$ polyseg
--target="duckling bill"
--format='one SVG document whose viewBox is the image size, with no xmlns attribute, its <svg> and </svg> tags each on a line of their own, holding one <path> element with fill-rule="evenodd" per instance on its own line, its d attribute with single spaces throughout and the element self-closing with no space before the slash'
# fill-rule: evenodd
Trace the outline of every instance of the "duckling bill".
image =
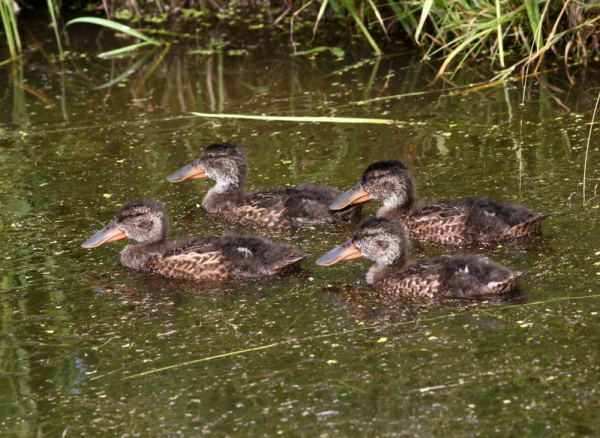
<svg viewBox="0 0 600 438">
<path fill-rule="evenodd" d="M 244 192 L 242 187 L 247 173 L 247 164 L 245 154 L 240 147 L 227 143 L 209 145 L 198 160 L 185 166 L 167 177 L 170 182 L 179 182 L 190 179 L 210 178 L 216 182 L 206 195 L 202 203 L 203 208 L 209 213 L 221 215 L 232 221 L 275 228 L 306 227 L 321 224 L 326 224 L 349 219 L 361 213 L 362 205 L 352 205 L 332 211 L 329 206 L 342 192 L 334 188 L 314 185 L 305 183 L 297 186 L 275 188 L 270 190 L 252 193 Z"/>
<path fill-rule="evenodd" d="M 329 266 L 342 261 L 363 257 L 376 262 L 367 273 L 367 282 L 382 292 L 393 295 L 412 297 L 471 297 L 502 294 L 516 287 L 523 272 L 512 272 L 507 268 L 477 255 L 464 255 L 444 256 L 407 266 L 409 253 L 408 239 L 403 227 L 396 222 L 383 218 L 370 218 L 359 225 L 352 238 L 330 251 L 315 262 L 320 266 Z"/>
<path fill-rule="evenodd" d="M 540 232 L 542 223 L 548 215 L 536 215 L 527 207 L 492 200 L 483 197 L 475 199 L 454 199 L 420 207 L 415 206 L 416 187 L 407 167 L 397 160 L 376 162 L 368 167 L 359 183 L 338 197 L 328 207 L 334 211 L 373 200 L 383 201 L 383 205 L 378 212 L 377 216 L 399 221 L 405 226 L 411 237 L 438 241 L 447 244 L 462 244 L 474 241 L 491 241 L 529 235 Z"/>
<path fill-rule="evenodd" d="M 246 278 L 266 276 L 285 271 L 297 265 L 309 255 L 288 245 L 278 244 L 259 237 L 230 234 L 219 236 L 192 237 L 174 242 L 167 241 L 168 223 L 163 204 L 146 198 L 125 203 L 116 215 L 116 219 L 82 244 L 82 248 L 93 248 L 108 243 L 127 238 L 135 240 L 121 251 L 121 265 L 131 269 L 151 272 L 167 278 L 180 278 L 196 280 L 223 280 L 229 278 Z"/>
</svg>

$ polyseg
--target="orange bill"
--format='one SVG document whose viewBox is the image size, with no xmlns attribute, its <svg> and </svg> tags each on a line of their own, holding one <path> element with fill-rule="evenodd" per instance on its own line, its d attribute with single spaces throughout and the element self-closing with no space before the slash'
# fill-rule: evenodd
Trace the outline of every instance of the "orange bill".
<svg viewBox="0 0 600 438">
<path fill-rule="evenodd" d="M 116 221 L 113 221 L 107 226 L 93 235 L 92 237 L 82 244 L 82 248 L 93 248 L 101 245 L 107 243 L 112 242 L 123 239 L 127 237 L 125 233 L 117 226 Z"/>
<path fill-rule="evenodd" d="M 207 176 L 204 171 L 196 161 L 183 167 L 177 171 L 168 176 L 167 180 L 174 183 L 190 179 L 195 179 L 206 178 Z"/>
<path fill-rule="evenodd" d="M 338 262 L 358 258 L 362 256 L 361 252 L 352 244 L 352 239 L 349 240 L 340 245 L 327 253 L 321 257 L 315 263 L 322 266 L 327 266 L 332 265 Z"/>
<path fill-rule="evenodd" d="M 363 203 L 371 200 L 370 194 L 364 190 L 361 182 L 354 186 L 350 189 L 339 196 L 329 205 L 329 209 L 334 210 L 339 210 L 344 208 L 350 205 Z"/>
</svg>

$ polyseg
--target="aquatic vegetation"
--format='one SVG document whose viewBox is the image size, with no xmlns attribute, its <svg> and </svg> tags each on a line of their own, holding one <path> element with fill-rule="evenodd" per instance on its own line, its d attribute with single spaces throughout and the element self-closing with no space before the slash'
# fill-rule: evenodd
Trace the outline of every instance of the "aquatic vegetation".
<svg viewBox="0 0 600 438">
<path fill-rule="evenodd" d="M 10 1 L 2 0 L 0 3 L 0 14 L 2 18 L 2 22 L 7 44 L 9 48 L 11 59 L 15 60 L 21 52 L 21 43 L 19 33 L 17 27 L 16 9 L 18 9 L 18 5 Z"/>
<path fill-rule="evenodd" d="M 74 24 L 81 23 L 93 24 L 106 27 L 142 40 L 144 42 L 129 45 L 121 48 L 99 54 L 98 57 L 110 57 L 124 54 L 138 49 L 145 46 L 152 45 L 157 46 L 161 44 L 160 42 L 138 31 L 120 23 L 101 18 L 91 17 L 81 17 L 69 21 L 66 25 L 67 26 Z"/>
<path fill-rule="evenodd" d="M 585 206 L 586 200 L 586 178 L 587 172 L 589 151 L 593 128 L 597 110 L 600 102 L 600 93 L 597 98 L 593 113 L 589 131 L 586 145 L 584 163 L 583 170 L 582 193 L 583 203 Z"/>
<path fill-rule="evenodd" d="M 196 8 L 181 9 L 175 2 L 155 2 L 142 5 L 135 1 L 112 3 L 110 12 L 105 3 L 103 9 L 107 19 L 96 17 L 81 17 L 66 23 L 84 22 L 102 25 L 139 38 L 143 41 L 102 55 L 106 56 L 125 53 L 144 46 L 159 43 L 140 32 L 117 23 L 114 19 L 135 23 L 146 31 L 154 31 L 157 26 L 173 27 L 175 23 L 182 22 L 197 29 L 211 28 L 224 21 L 236 32 L 254 31 L 259 32 L 272 31 L 290 34 L 292 54 L 314 54 L 327 50 L 325 46 L 312 46 L 317 33 L 348 27 L 366 41 L 376 55 L 395 52 L 396 48 L 389 43 L 399 43 L 407 39 L 422 48 L 422 60 L 437 59 L 443 60 L 437 74 L 439 79 L 452 70 L 452 74 L 471 61 L 487 61 L 492 67 L 501 69 L 492 80 L 509 77 L 518 69 L 539 71 L 542 60 L 551 53 L 555 58 L 564 57 L 565 66 L 574 60 L 587 60 L 597 51 L 598 6 L 569 0 L 532 0 L 525 2 L 513 0 L 481 0 L 477 2 L 466 1 L 426 0 L 422 2 L 384 0 L 325 0 L 319 3 L 314 0 L 289 3 L 281 1 L 244 3 L 243 7 L 236 1 L 215 0 L 208 3 L 200 2 Z M 13 0 L 3 0 L 1 9 L 4 28 L 12 59 L 21 51 Z M 48 8 L 56 34 L 59 52 L 63 53 L 59 37 L 57 20 L 58 6 L 53 0 L 48 0 Z M 343 52 L 334 46 L 328 50 L 338 57 L 343 57 Z"/>
</svg>

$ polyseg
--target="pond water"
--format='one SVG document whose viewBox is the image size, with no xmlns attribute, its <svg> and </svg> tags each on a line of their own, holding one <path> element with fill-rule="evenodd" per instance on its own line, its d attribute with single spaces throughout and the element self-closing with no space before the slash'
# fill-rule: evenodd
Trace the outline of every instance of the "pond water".
<svg viewBox="0 0 600 438">
<path fill-rule="evenodd" d="M 435 82 L 436 65 L 420 64 L 418 51 L 374 59 L 364 45 L 326 41 L 345 50 L 325 51 L 312 56 L 290 56 L 289 36 L 249 35 L 211 52 L 188 55 L 190 49 L 220 47 L 218 31 L 198 39 L 172 37 L 172 45 L 122 59 L 102 60 L 94 56 L 124 43 L 110 31 L 84 26 L 69 31 L 71 53 L 62 63 L 52 58 L 54 46 L 50 30 L 33 24 L 21 64 L 2 66 L 0 122 L 0 229 L 2 256 L 0 271 L 0 435 L 5 436 L 417 436 L 593 436 L 600 430 L 600 214 L 598 193 L 599 133 L 595 131 L 589 147 L 585 206 L 582 186 L 587 139 L 598 88 L 597 63 L 584 67 L 542 66 L 540 76 L 478 88 L 468 87 L 492 75 L 489 71 L 468 70 Z M 355 184 L 368 164 L 383 159 L 399 159 L 411 168 L 422 200 L 483 195 L 529 205 L 538 213 L 551 214 L 541 236 L 489 246 L 474 245 L 459 249 L 414 242 L 414 260 L 460 251 L 482 254 L 515 269 L 528 271 L 518 290 L 507 297 L 487 300 L 422 301 L 378 296 L 363 280 L 370 261 L 356 260 L 325 268 L 313 264 L 315 259 L 350 236 L 355 223 L 281 233 L 237 225 L 204 213 L 199 204 L 212 182 L 203 180 L 170 185 L 165 177 L 197 157 L 207 145 L 225 140 L 245 147 L 250 165 L 246 188 L 254 190 L 310 182 L 346 189 Z M 168 280 L 122 268 L 118 262 L 123 241 L 85 251 L 80 244 L 112 219 L 122 203 L 142 196 L 164 201 L 171 217 L 173 236 L 237 231 L 264 235 L 276 241 L 288 242 L 313 255 L 299 273 L 260 280 L 207 283 Z M 196 117 L 190 112 L 285 116 L 328 116 L 387 119 L 395 123 L 310 123 Z M 373 215 L 379 205 L 368 204 L 362 215 Z"/>
</svg>

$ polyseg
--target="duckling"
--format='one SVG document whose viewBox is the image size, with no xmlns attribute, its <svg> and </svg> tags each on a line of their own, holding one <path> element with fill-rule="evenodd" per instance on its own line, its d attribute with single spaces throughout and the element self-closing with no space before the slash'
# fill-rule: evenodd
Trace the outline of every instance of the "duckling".
<svg viewBox="0 0 600 438">
<path fill-rule="evenodd" d="M 241 189 L 247 173 L 247 164 L 245 154 L 240 147 L 227 143 L 209 145 L 197 161 L 187 165 L 167 177 L 167 181 L 174 182 L 207 177 L 216 181 L 216 185 L 209 190 L 201 204 L 208 213 L 218 213 L 230 220 L 246 224 L 252 224 L 274 228 L 308 227 L 319 224 L 329 224 L 337 221 L 349 219 L 361 213 L 362 205 L 353 205 L 333 211 L 327 206 L 342 193 L 331 187 L 302 184 L 297 186 L 277 188 L 262 192 L 246 193 Z"/>
<path fill-rule="evenodd" d="M 535 215 L 530 208 L 492 200 L 483 197 L 475 199 L 455 199 L 415 208 L 416 187 L 407 167 L 397 160 L 375 162 L 367 168 L 360 182 L 334 200 L 328 207 L 333 210 L 342 209 L 354 204 L 367 202 L 372 199 L 382 201 L 383 205 L 378 212 L 377 216 L 401 221 L 413 238 L 434 240 L 446 244 L 463 244 L 474 241 L 485 242 L 528 235 L 539 232 L 543 221 L 549 215 Z"/>
<path fill-rule="evenodd" d="M 191 237 L 175 242 L 167 242 L 168 223 L 163 205 L 157 201 L 146 199 L 140 199 L 125 203 L 120 209 L 113 221 L 82 244 L 82 248 L 92 248 L 128 237 L 136 242 L 128 245 L 121 251 L 121 264 L 128 268 L 155 273 L 167 278 L 180 278 L 196 280 L 221 280 L 231 278 L 247 278 L 271 275 L 290 269 L 309 255 L 290 246 L 275 243 L 259 237 L 230 234 L 218 236 Z"/>
<path fill-rule="evenodd" d="M 404 228 L 397 222 L 382 218 L 370 218 L 360 224 L 351 239 L 319 258 L 316 263 L 322 266 L 329 266 L 340 261 L 363 257 L 376 262 L 368 272 L 366 278 L 368 283 L 373 285 L 378 290 L 391 295 L 413 297 L 472 297 L 505 293 L 517 286 L 518 278 L 525 273 L 511 271 L 507 268 L 477 255 L 464 255 L 442 256 L 406 267 L 409 254 L 408 240 Z"/>
</svg>

